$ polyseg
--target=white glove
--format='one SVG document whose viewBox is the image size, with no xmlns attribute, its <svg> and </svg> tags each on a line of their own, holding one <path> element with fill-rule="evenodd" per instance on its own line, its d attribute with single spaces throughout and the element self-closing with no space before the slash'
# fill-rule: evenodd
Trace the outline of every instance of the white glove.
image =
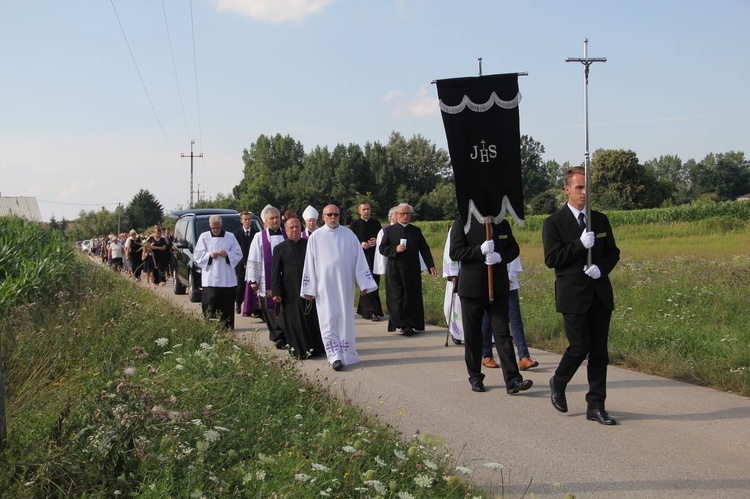
<svg viewBox="0 0 750 499">
<path fill-rule="evenodd" d="M 486 255 L 490 253 L 494 252 L 494 241 L 492 240 L 488 240 L 481 244 L 481 250 L 483 255 Z"/>
<path fill-rule="evenodd" d="M 500 254 L 496 252 L 491 252 L 486 255 L 485 260 L 486 265 L 490 266 L 493 265 L 498 264 L 502 262 L 502 258 Z"/>
<path fill-rule="evenodd" d="M 586 275 L 593 279 L 599 279 L 601 276 L 601 272 L 597 265 L 591 265 L 590 267 L 586 266 L 584 267 L 584 271 Z"/>
<path fill-rule="evenodd" d="M 584 248 L 588 249 L 594 246 L 595 238 L 594 232 L 588 232 L 585 230 L 581 234 L 580 239 L 584 247 Z"/>
</svg>

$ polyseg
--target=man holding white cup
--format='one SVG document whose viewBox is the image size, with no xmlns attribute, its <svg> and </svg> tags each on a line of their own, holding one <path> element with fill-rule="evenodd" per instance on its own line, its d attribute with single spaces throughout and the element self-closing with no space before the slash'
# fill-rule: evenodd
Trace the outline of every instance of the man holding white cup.
<svg viewBox="0 0 750 499">
<path fill-rule="evenodd" d="M 424 331 L 424 310 L 422 292 L 420 255 L 433 277 L 438 277 L 430 249 L 420 229 L 411 224 L 412 206 L 403 202 L 396 209 L 397 223 L 390 227 L 384 233 L 379 249 L 380 253 L 387 258 L 386 273 L 386 303 L 389 315 L 388 332 L 399 330 L 406 336 L 410 336 L 416 331 Z"/>
</svg>

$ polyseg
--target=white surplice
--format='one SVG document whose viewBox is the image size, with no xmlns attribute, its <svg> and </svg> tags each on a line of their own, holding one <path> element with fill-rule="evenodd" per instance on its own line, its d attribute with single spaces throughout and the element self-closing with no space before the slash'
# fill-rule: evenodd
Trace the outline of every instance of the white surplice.
<svg viewBox="0 0 750 499">
<path fill-rule="evenodd" d="M 254 237 L 249 250 L 246 270 L 245 281 L 250 282 L 256 282 L 258 286 L 257 294 L 262 297 L 266 295 L 266 278 L 270 283 L 271 275 L 266 276 L 263 243 L 263 233 L 259 232 Z M 269 228 L 263 230 L 268 236 L 272 256 L 273 248 L 278 244 L 284 241 L 283 235 L 269 235 Z"/>
<path fill-rule="evenodd" d="M 241 247 L 233 234 L 229 232 L 223 232 L 223 236 L 214 236 L 208 231 L 201 234 L 195 246 L 194 261 L 201 269 L 201 283 L 203 287 L 232 287 L 237 285 L 235 267 L 241 261 L 243 256 Z M 228 256 L 215 259 L 210 258 L 211 253 L 220 251 L 225 250 Z"/>
<path fill-rule="evenodd" d="M 444 248 L 443 261 L 443 269 L 442 276 L 447 279 L 444 301 L 444 312 L 448 328 L 452 336 L 456 340 L 464 340 L 464 334 L 461 310 L 460 300 L 454 292 L 454 284 L 450 278 L 459 276 L 460 262 L 455 261 L 450 259 L 450 235 L 451 229 L 449 229 Z"/>
<path fill-rule="evenodd" d="M 332 229 L 326 225 L 312 232 L 308 240 L 300 294 L 314 297 L 316 304 L 321 333 L 329 364 L 339 360 L 346 365 L 356 364 L 359 360 L 356 348 L 354 312 L 355 279 L 360 289 L 370 292 L 377 292 L 377 285 L 374 280 L 358 238 L 350 229 L 342 226 Z"/>
</svg>

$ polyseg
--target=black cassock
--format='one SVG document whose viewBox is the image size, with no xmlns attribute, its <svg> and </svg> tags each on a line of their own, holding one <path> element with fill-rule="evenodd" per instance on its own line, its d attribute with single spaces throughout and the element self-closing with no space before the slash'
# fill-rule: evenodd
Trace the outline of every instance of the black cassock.
<svg viewBox="0 0 750 499">
<path fill-rule="evenodd" d="M 429 247 L 420 229 L 410 223 L 405 227 L 398 223 L 390 226 L 385 230 L 379 249 L 380 253 L 387 257 L 386 274 L 386 297 L 389 316 L 388 331 L 394 331 L 399 328 L 412 328 L 419 331 L 424 330 L 424 310 L 422 293 L 421 266 L 419 259 L 420 254 L 429 270 L 435 266 Z M 407 239 L 406 251 L 398 253 L 396 249 L 402 239 Z"/>
<path fill-rule="evenodd" d="M 301 239 L 297 242 L 287 239 L 273 248 L 272 287 L 274 294 L 282 297 L 284 329 L 286 333 L 286 339 L 294 356 L 304 358 L 310 355 L 324 355 L 325 351 L 319 327 L 317 314 L 314 302 L 309 302 L 300 296 L 304 263 L 307 243 L 307 239 Z"/>
<path fill-rule="evenodd" d="M 372 292 L 360 297 L 356 313 L 366 319 L 370 319 L 372 315 L 383 316 L 382 306 L 380 298 L 379 292 Z M 366 221 L 360 218 L 356 220 L 350 225 L 350 229 L 354 232 L 360 242 L 367 241 L 372 238 L 376 239 L 381 229 L 380 223 L 371 218 Z M 375 247 L 371 248 L 363 249 L 370 271 L 374 270 L 373 269 L 375 253 L 379 250 Z M 379 275 L 373 274 L 374 281 L 379 285 L 380 279 Z"/>
</svg>

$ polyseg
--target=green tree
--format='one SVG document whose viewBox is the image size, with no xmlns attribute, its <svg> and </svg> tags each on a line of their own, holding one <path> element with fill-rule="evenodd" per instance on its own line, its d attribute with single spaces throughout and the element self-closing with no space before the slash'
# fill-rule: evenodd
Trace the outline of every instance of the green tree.
<svg viewBox="0 0 750 499">
<path fill-rule="evenodd" d="M 232 193 L 242 206 L 260 212 L 267 203 L 282 209 L 290 206 L 294 198 L 294 190 L 298 183 L 298 178 L 304 162 L 304 149 L 301 143 L 290 136 L 282 136 L 277 133 L 274 137 L 260 136 L 250 148 L 243 151 L 243 160 L 244 166 L 243 177 L 239 184 L 234 187 Z"/>
<path fill-rule="evenodd" d="M 555 174 L 555 170 L 550 171 L 550 168 L 555 168 L 557 163 L 543 162 L 542 157 L 545 151 L 544 146 L 539 142 L 527 135 L 522 135 L 520 148 L 521 156 L 521 173 L 524 199 L 528 200 L 554 186 Z"/>
<path fill-rule="evenodd" d="M 716 194 L 719 201 L 733 200 L 742 195 L 750 193 L 750 164 L 745 158 L 743 152 L 731 151 L 726 153 L 708 154 L 702 161 L 691 166 L 691 178 L 693 183 L 695 196 L 698 197 L 707 194 Z"/>
<path fill-rule="evenodd" d="M 664 198 L 669 200 L 671 204 L 683 204 L 689 202 L 691 198 L 690 190 L 691 192 L 690 172 L 686 165 L 682 161 L 679 156 L 671 155 L 665 155 L 655 158 L 644 163 L 644 168 L 658 180 L 660 188 L 664 194 Z"/>
<path fill-rule="evenodd" d="M 149 191 L 141 189 L 132 199 L 125 209 L 124 213 L 126 220 L 124 224 L 121 219 L 121 226 L 129 225 L 129 228 L 135 228 L 138 230 L 144 229 L 155 224 L 160 223 L 164 215 L 164 211 L 162 206 L 154 196 Z"/>
<path fill-rule="evenodd" d="M 597 208 L 630 210 L 635 209 L 650 208 L 660 206 L 663 200 L 663 194 L 657 185 L 656 179 L 638 161 L 636 154 L 630 150 L 609 150 L 599 149 L 593 155 L 591 165 L 591 179 L 592 185 L 587 190 L 590 197 L 590 202 L 595 203 Z"/>
</svg>

